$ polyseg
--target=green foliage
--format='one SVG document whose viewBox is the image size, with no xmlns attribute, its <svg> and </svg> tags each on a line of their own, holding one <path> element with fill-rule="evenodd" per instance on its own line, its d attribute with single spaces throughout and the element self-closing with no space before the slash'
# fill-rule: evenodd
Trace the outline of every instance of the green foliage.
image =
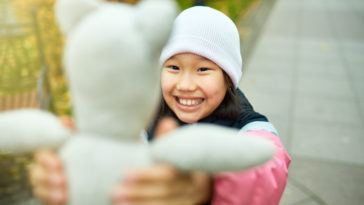
<svg viewBox="0 0 364 205">
<path fill-rule="evenodd" d="M 24 92 L 35 93 L 38 79 L 42 65 L 45 65 L 47 69 L 47 77 L 43 87 L 52 98 L 51 105 L 52 111 L 59 115 L 70 114 L 70 103 L 66 80 L 63 73 L 61 61 L 64 40 L 57 26 L 53 12 L 53 8 L 55 0 L 10 0 L 0 2 L 0 8 L 6 8 L 7 12 L 4 18 L 0 18 L 0 22 L 6 26 L 2 27 L 9 34 L 4 38 L 0 38 L 0 110 L 3 109 L 4 102 L 15 103 L 16 100 L 11 101 L 6 99 L 16 98 L 16 94 L 22 95 Z M 18 103 L 11 108 L 31 107 L 38 106 L 33 103 Z M 21 98 L 20 101 L 33 101 L 33 98 Z M 19 28 L 11 33 L 14 28 Z M 6 110 L 10 106 L 5 106 Z"/>
<path fill-rule="evenodd" d="M 181 9 L 182 10 L 183 10 L 192 6 L 193 6 L 194 2 L 193 0 L 176 0 Z"/>
</svg>

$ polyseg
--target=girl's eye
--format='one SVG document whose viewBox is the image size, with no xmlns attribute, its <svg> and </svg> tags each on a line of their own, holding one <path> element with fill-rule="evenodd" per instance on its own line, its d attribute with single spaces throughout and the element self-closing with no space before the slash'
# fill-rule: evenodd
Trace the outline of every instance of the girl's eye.
<svg viewBox="0 0 364 205">
<path fill-rule="evenodd" d="M 178 66 L 170 65 L 172 66 L 169 66 L 167 67 L 173 70 L 179 70 L 179 67 Z"/>
<path fill-rule="evenodd" d="M 209 70 L 209 68 L 201 67 L 203 68 L 199 68 L 198 71 L 199 72 L 204 72 Z"/>
</svg>

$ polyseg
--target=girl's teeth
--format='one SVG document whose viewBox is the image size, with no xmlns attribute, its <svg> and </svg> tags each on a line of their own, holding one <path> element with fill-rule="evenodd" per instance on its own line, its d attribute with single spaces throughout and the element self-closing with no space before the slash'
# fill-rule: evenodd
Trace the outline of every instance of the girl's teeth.
<svg viewBox="0 0 364 205">
<path fill-rule="evenodd" d="M 178 100 L 180 104 L 186 105 L 190 105 L 188 106 L 192 105 L 196 105 L 200 103 L 200 100 L 196 100 L 186 99 L 180 99 Z"/>
</svg>

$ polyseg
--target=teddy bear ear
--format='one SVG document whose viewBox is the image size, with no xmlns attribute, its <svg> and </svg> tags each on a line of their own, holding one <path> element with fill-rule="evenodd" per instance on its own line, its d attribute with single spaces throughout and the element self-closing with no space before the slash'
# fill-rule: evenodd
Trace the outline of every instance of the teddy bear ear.
<svg viewBox="0 0 364 205">
<path fill-rule="evenodd" d="M 104 2 L 103 0 L 57 0 L 54 10 L 55 10 L 55 15 L 59 26 L 61 30 L 65 35 L 69 34 L 76 24 L 78 24 L 81 19 L 87 14 L 93 10 L 101 6 Z"/>
<path fill-rule="evenodd" d="M 160 50 L 164 45 L 168 39 L 171 29 L 174 20 L 178 12 L 178 6 L 174 0 L 144 0 L 139 2 L 137 6 L 137 22 L 140 28 L 145 35 L 146 40 L 156 49 Z"/>
</svg>

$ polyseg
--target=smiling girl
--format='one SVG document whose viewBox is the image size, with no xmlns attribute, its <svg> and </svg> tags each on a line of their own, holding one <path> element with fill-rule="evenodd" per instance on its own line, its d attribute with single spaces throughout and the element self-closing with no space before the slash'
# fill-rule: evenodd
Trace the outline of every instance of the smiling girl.
<svg viewBox="0 0 364 205">
<path fill-rule="evenodd" d="M 221 103 L 225 96 L 227 86 L 224 80 L 222 69 L 211 61 L 201 56 L 191 53 L 183 53 L 172 56 L 165 63 L 162 72 L 161 77 L 163 97 L 167 105 L 180 120 L 187 123 L 193 123 L 210 115 Z"/>
<path fill-rule="evenodd" d="M 291 160 L 281 143 L 276 130 L 266 117 L 254 111 L 247 99 L 238 87 L 242 74 L 242 62 L 239 36 L 236 26 L 226 15 L 210 7 L 196 6 L 183 11 L 175 20 L 170 38 L 161 54 L 160 61 L 163 66 L 161 73 L 161 79 L 162 97 L 159 111 L 148 131 L 148 140 L 152 140 L 155 136 L 180 126 L 193 123 L 208 123 L 238 129 L 243 133 L 268 139 L 274 142 L 276 149 L 275 157 L 268 162 L 256 168 L 241 172 L 226 172 L 211 176 L 201 172 L 183 173 L 168 165 L 160 164 L 151 167 L 138 170 L 133 170 L 125 176 L 125 180 L 118 184 L 112 194 L 114 204 L 189 204 L 242 205 L 246 204 L 273 205 L 278 204 L 287 181 L 288 167 Z M 34 165 L 31 171 L 31 177 L 36 196 L 50 204 L 64 204 L 67 200 L 67 190 L 66 181 L 59 158 L 54 153 L 47 151 L 39 151 L 36 156 Z"/>
</svg>

